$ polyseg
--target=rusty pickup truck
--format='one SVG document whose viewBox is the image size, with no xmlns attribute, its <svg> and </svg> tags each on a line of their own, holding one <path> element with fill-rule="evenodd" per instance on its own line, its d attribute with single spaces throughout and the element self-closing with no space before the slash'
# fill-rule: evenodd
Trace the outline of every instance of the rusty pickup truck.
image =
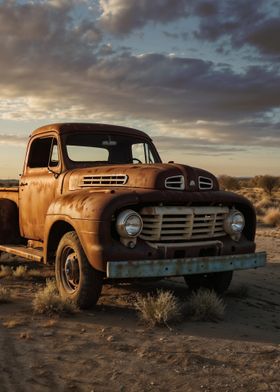
<svg viewBox="0 0 280 392">
<path fill-rule="evenodd" d="M 215 176 L 205 170 L 175 163 L 163 163 L 150 137 L 142 131 L 114 125 L 78 123 L 64 123 L 44 126 L 34 131 L 29 138 L 23 170 L 18 188 L 2 188 L 0 192 L 0 251 L 14 254 L 27 259 L 45 263 L 54 263 L 57 286 L 61 296 L 72 299 L 80 308 L 87 308 L 95 304 L 100 296 L 103 283 L 106 278 L 119 280 L 183 276 L 190 289 L 206 287 L 221 293 L 228 288 L 235 270 L 263 267 L 267 258 L 264 252 L 255 253 L 255 239 L 256 218 L 254 208 L 248 200 L 236 194 L 219 190 L 219 185 Z"/>
</svg>

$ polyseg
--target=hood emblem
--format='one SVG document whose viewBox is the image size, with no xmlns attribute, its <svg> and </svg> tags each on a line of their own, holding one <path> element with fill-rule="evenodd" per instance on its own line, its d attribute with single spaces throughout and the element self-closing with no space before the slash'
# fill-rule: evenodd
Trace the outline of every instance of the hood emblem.
<svg viewBox="0 0 280 392">
<path fill-rule="evenodd" d="M 196 186 L 196 184 L 194 180 L 191 180 L 189 184 L 189 186 Z"/>
</svg>

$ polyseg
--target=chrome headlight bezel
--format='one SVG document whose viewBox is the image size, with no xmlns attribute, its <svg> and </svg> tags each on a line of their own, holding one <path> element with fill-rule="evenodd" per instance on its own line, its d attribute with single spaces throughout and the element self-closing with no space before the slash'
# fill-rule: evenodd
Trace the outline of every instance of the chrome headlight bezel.
<svg viewBox="0 0 280 392">
<path fill-rule="evenodd" d="M 141 217 L 136 211 L 128 209 L 121 212 L 117 217 L 116 223 L 116 227 L 117 231 L 121 238 L 134 238 L 139 236 L 142 230 L 143 226 L 143 222 Z"/>
<path fill-rule="evenodd" d="M 245 220 L 244 216 L 240 211 L 236 210 L 231 210 L 227 217 L 225 218 L 224 225 L 224 229 L 226 233 L 227 233 L 231 236 L 240 236 L 245 226 Z"/>
</svg>

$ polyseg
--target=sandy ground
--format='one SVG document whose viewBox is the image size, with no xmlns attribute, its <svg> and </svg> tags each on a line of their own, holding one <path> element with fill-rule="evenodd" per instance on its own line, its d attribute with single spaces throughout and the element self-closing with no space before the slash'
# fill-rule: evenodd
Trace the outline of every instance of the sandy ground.
<svg viewBox="0 0 280 392">
<path fill-rule="evenodd" d="M 9 391 L 23 392 L 48 391 L 56 392 L 63 391 L 121 391 L 209 391 L 213 392 L 252 391 L 280 391 L 280 235 L 271 235 L 264 230 L 260 230 L 257 239 L 258 249 L 268 251 L 269 262 L 266 268 L 235 273 L 231 287 L 224 298 L 226 305 L 225 320 L 218 323 L 190 321 L 186 319 L 169 329 L 165 327 L 148 328 L 139 318 L 133 306 L 133 299 L 136 292 L 144 293 L 159 287 L 171 289 L 183 302 L 190 294 L 182 280 L 133 285 L 105 286 L 100 302 L 95 310 L 81 312 L 76 315 L 62 318 L 52 318 L 34 315 L 31 304 L 34 293 L 44 284 L 41 279 L 1 279 L 0 284 L 11 289 L 14 297 L 12 303 L 0 305 L 0 392 Z M 241 286 L 246 286 L 250 289 L 246 298 L 237 298 Z M 19 262 L 13 258 L 13 263 Z"/>
</svg>

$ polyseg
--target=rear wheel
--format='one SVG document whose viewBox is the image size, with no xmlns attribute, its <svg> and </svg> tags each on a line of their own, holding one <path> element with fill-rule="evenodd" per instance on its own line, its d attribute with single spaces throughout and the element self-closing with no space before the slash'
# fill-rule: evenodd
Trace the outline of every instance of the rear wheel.
<svg viewBox="0 0 280 392">
<path fill-rule="evenodd" d="M 88 308 L 96 304 L 100 296 L 102 288 L 103 276 L 102 272 L 96 270 L 90 265 L 84 252 L 78 237 L 75 231 L 72 231 L 65 234 L 62 238 L 57 248 L 55 264 L 55 272 L 58 289 L 61 297 L 69 299 L 76 303 L 79 308 Z"/>
<path fill-rule="evenodd" d="M 190 290 L 195 291 L 201 288 L 207 288 L 214 291 L 219 294 L 223 294 L 228 288 L 231 282 L 233 274 L 233 271 L 227 271 L 223 272 L 220 272 L 208 274 L 201 274 L 184 276 L 185 281 L 190 289 Z"/>
</svg>

